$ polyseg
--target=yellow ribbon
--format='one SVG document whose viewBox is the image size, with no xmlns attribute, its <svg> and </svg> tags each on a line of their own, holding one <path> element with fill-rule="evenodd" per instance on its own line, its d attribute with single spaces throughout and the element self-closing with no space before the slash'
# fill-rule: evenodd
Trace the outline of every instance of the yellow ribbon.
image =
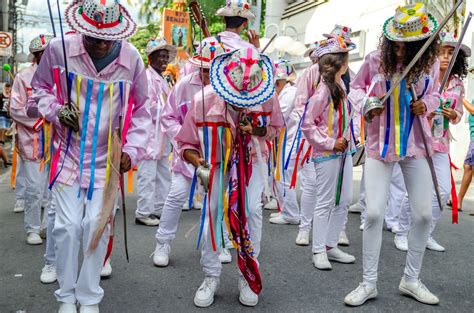
<svg viewBox="0 0 474 313">
<path fill-rule="evenodd" d="M 108 141 L 107 154 L 106 173 L 105 184 L 107 185 L 108 181 L 109 181 L 111 165 L 111 156 L 112 136 L 112 125 L 113 119 L 112 121 L 113 111 L 113 93 L 114 87 L 113 83 L 109 83 L 109 95 L 110 99 L 109 108 L 109 126 Z"/>
<path fill-rule="evenodd" d="M 230 156 L 231 148 L 231 132 L 229 128 L 224 128 L 225 132 L 225 145 L 226 147 L 224 159 L 224 164 L 221 164 L 221 166 L 224 166 L 224 174 L 225 176 L 227 172 L 227 168 Z M 226 225 L 228 230 L 230 229 L 230 222 L 228 212 L 229 208 L 228 207 L 228 203 L 227 190 L 225 189 L 221 192 L 223 192 L 223 214 Z M 232 239 L 231 241 L 236 249 L 237 248 L 236 244 Z M 229 234 L 231 233 L 230 231 Z"/>
<path fill-rule="evenodd" d="M 76 106 L 79 112 L 80 106 L 80 101 L 81 87 L 82 77 L 79 75 L 77 75 L 76 78 Z M 75 137 L 76 135 L 76 143 L 78 142 L 79 138 L 79 132 L 76 132 Z"/>
<path fill-rule="evenodd" d="M 401 7 L 400 9 L 404 14 L 405 12 L 406 16 L 402 18 L 399 22 L 400 23 L 405 23 L 410 17 L 415 16 L 420 17 L 424 15 L 424 13 L 423 12 L 417 13 L 417 12 L 423 5 L 422 3 L 418 3 L 412 8 L 414 9 L 406 9 L 405 7 Z"/>
<path fill-rule="evenodd" d="M 277 157 L 276 170 L 275 177 L 276 181 L 280 181 L 281 179 L 281 168 L 280 170 L 281 165 L 281 161 L 282 157 L 281 155 L 283 150 L 283 141 L 285 136 L 286 130 L 286 128 L 282 128 L 278 141 L 278 153 Z"/>
<path fill-rule="evenodd" d="M 394 128 L 395 136 L 395 147 L 396 155 L 400 156 L 400 139 L 401 141 L 400 134 L 400 121 L 399 117 L 400 111 L 400 106 L 399 102 L 400 90 L 399 86 L 397 86 L 394 91 L 393 100 L 394 98 L 394 115 L 393 113 L 394 118 L 394 122 L 395 130 Z"/>
</svg>

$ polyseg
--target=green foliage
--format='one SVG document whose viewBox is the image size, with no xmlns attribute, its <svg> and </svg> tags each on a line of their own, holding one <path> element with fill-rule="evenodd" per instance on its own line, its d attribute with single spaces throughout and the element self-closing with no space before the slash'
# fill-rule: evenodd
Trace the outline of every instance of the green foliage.
<svg viewBox="0 0 474 313">
<path fill-rule="evenodd" d="M 150 23 L 146 26 L 139 27 L 135 35 L 128 40 L 137 48 L 141 55 L 145 63 L 147 62 L 147 58 L 145 53 L 145 49 L 147 44 L 149 40 L 158 36 L 160 29 L 159 23 Z"/>
</svg>

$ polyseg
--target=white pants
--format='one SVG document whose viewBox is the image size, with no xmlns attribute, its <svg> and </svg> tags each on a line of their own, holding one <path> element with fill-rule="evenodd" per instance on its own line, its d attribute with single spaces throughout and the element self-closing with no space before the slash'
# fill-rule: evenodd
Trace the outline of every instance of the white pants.
<svg viewBox="0 0 474 313">
<path fill-rule="evenodd" d="M 43 199 L 45 184 L 46 186 L 48 176 L 46 170 L 40 171 L 40 162 L 27 161 L 25 160 L 22 165 L 25 178 L 25 182 L 26 186 L 25 191 L 25 207 L 24 224 L 26 233 L 39 233 L 41 226 L 41 208 Z"/>
<path fill-rule="evenodd" d="M 404 194 L 406 190 L 402 172 L 400 167 L 398 163 L 394 165 L 393 170 L 392 177 L 390 183 L 390 187 L 389 198 L 387 204 L 387 210 L 385 214 L 385 222 L 388 228 L 392 229 L 396 229 L 397 226 L 401 208 L 401 201 Z M 360 197 L 358 203 L 362 209 L 361 218 L 361 223 L 365 223 L 365 217 L 366 199 L 364 177 L 365 179 L 365 170 L 364 168 L 362 175 L 360 190 Z"/>
<path fill-rule="evenodd" d="M 326 247 L 336 247 L 338 242 L 339 235 L 343 228 L 347 219 L 347 211 L 352 199 L 352 155 L 347 155 L 344 166 L 342 186 L 340 201 L 339 205 L 335 206 L 338 177 L 342 158 L 337 158 L 315 163 L 314 166 L 316 174 L 316 178 L 314 186 L 315 188 L 312 192 L 316 197 L 317 201 L 313 205 L 314 209 L 313 224 L 313 230 L 312 253 L 319 253 L 326 252 Z"/>
<path fill-rule="evenodd" d="M 174 173 L 173 171 L 172 176 L 171 185 L 163 208 L 160 220 L 160 224 L 155 236 L 158 242 L 162 243 L 169 243 L 175 238 L 178 226 L 179 219 L 184 205 L 189 199 L 189 194 L 192 180 L 180 173 Z"/>
<path fill-rule="evenodd" d="M 103 189 L 95 189 L 91 200 L 87 202 L 87 189 L 80 189 L 80 195 L 78 196 L 79 185 L 77 181 L 73 186 L 63 186 L 56 184 L 53 188 L 53 205 L 56 209 L 56 216 L 53 233 L 56 243 L 56 265 L 59 288 L 55 293 L 58 302 L 73 303 L 78 302 L 82 305 L 92 305 L 100 303 L 104 293 L 103 289 L 99 286 L 100 280 L 100 275 L 107 249 L 110 230 L 108 226 L 99 242 L 97 249 L 90 256 L 87 251 L 93 233 L 96 229 L 103 201 Z M 79 253 L 82 243 L 83 261 L 79 272 Z"/>
<path fill-rule="evenodd" d="M 418 279 L 427 242 L 431 220 L 431 205 L 432 185 L 429 168 L 426 160 L 409 158 L 399 162 L 408 191 L 410 203 L 413 209 L 412 216 L 412 227 L 408 239 L 408 249 L 404 276 L 410 282 Z M 363 281 L 372 286 L 376 286 L 378 266 L 382 237 L 383 221 L 389 194 L 392 172 L 395 164 L 367 158 L 365 166 L 365 183 L 367 202 L 365 228 L 363 234 Z"/>
<path fill-rule="evenodd" d="M 49 207 L 45 209 L 44 215 L 46 216 L 46 228 L 47 232 L 45 252 L 44 256 L 45 264 L 51 265 L 56 263 L 55 242 L 53 233 L 56 213 L 55 202 L 51 199 Z"/>
<path fill-rule="evenodd" d="M 450 195 L 451 187 L 451 174 L 449 156 L 447 153 L 435 153 L 432 157 L 437 178 L 442 205 L 445 206 Z M 396 227 L 397 235 L 404 236 L 408 236 L 410 227 L 411 213 L 410 204 L 405 188 L 403 194 L 399 199 L 401 203 L 401 211 L 398 226 Z M 432 221 L 430 229 L 430 237 L 441 215 L 441 210 L 440 210 L 435 191 L 433 189 L 432 208 Z"/>
<path fill-rule="evenodd" d="M 303 164 L 305 165 L 300 170 L 301 196 L 301 204 L 300 221 L 299 230 L 309 232 L 311 229 L 313 219 L 314 209 L 317 200 L 316 195 L 313 191 L 316 189 L 316 174 L 314 164 L 311 162 Z"/>
<path fill-rule="evenodd" d="M 162 157 L 161 159 L 155 160 L 143 160 L 139 163 L 138 168 L 137 186 L 138 196 L 136 214 L 136 218 L 143 218 L 152 215 L 161 216 L 164 204 L 170 187 L 171 181 L 170 163 L 168 157 Z"/>
<path fill-rule="evenodd" d="M 15 190 L 15 194 L 16 202 L 24 206 L 25 200 L 26 186 L 26 182 L 23 163 L 25 162 L 22 159 L 18 153 L 17 155 L 17 164 L 16 173 Z"/>
<path fill-rule="evenodd" d="M 267 168 L 267 165 L 258 162 L 252 164 L 252 173 L 247 190 L 248 207 L 247 210 L 248 212 L 247 219 L 250 237 L 252 241 L 256 258 L 258 258 L 260 251 L 260 246 L 262 234 L 262 216 L 264 185 L 264 181 L 267 177 L 262 177 L 261 172 L 261 167 Z M 201 265 L 206 276 L 220 277 L 222 266 L 218 258 L 219 250 L 215 252 L 213 250 L 209 229 L 204 229 L 207 234 L 205 237 L 203 234 L 203 240 L 201 244 Z M 218 173 L 214 177 L 213 187 L 210 201 L 213 220 L 214 225 L 215 225 L 217 214 L 218 195 L 219 187 L 219 178 Z M 216 168 L 216 174 L 219 171 Z"/>
<path fill-rule="evenodd" d="M 286 221 L 293 223 L 298 223 L 300 219 L 299 208 L 297 198 L 296 189 L 290 189 L 290 185 L 295 163 L 292 160 L 289 165 L 288 169 L 284 171 L 284 175 L 277 184 L 278 197 L 280 201 L 281 208 L 283 217 Z"/>
</svg>

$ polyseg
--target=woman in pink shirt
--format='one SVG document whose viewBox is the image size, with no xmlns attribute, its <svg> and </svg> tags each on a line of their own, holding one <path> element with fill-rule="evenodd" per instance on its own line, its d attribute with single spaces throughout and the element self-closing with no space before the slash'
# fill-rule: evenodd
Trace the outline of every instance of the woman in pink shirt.
<svg viewBox="0 0 474 313">
<path fill-rule="evenodd" d="M 425 304 L 435 304 L 439 302 L 438 298 L 427 289 L 418 278 L 429 233 L 431 218 L 431 203 L 433 186 L 422 138 L 422 131 L 427 140 L 429 149 L 432 144 L 430 127 L 427 116 L 439 107 L 437 54 L 438 44 L 435 40 L 383 105 L 383 109 L 376 109 L 365 113 L 368 124 L 367 131 L 366 150 L 367 156 L 365 165 L 366 215 L 363 237 L 363 282 L 344 298 L 346 305 L 358 306 L 377 296 L 376 288 L 378 263 L 380 252 L 383 222 L 393 168 L 397 162 L 401 167 L 412 207 L 412 229 L 408 238 L 408 251 L 404 275 L 398 288 L 401 292 Z M 386 21 L 378 50 L 367 55 L 365 62 L 352 82 L 349 98 L 354 106 L 362 108 L 365 103 L 366 96 L 382 98 L 423 45 L 429 36 L 435 32 L 438 24 L 433 16 L 427 13 L 424 4 L 418 3 L 402 7 L 398 7 L 394 16 Z M 410 89 L 412 85 L 418 99 L 414 101 Z"/>
<path fill-rule="evenodd" d="M 311 98 L 301 127 L 306 139 L 313 148 L 312 157 L 316 174 L 316 182 L 311 193 L 317 200 L 313 212 L 313 262 L 315 267 L 322 270 L 329 270 L 333 268 L 328 260 L 344 263 L 353 263 L 356 259 L 351 255 L 345 253 L 337 247 L 339 236 L 345 224 L 348 207 L 352 198 L 352 163 L 351 150 L 353 146 L 350 129 L 351 120 L 350 115 L 351 110 L 342 80 L 342 75 L 348 71 L 348 51 L 353 49 L 346 45 L 341 37 L 336 37 L 319 42 L 317 50 L 321 81 L 314 94 Z M 341 166 L 345 166 L 342 173 L 343 177 L 341 190 L 338 186 Z"/>
</svg>

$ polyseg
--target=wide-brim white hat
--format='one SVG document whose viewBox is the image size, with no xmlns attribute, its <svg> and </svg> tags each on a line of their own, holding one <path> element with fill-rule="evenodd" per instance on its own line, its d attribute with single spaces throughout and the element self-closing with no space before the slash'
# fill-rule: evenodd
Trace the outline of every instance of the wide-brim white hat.
<svg viewBox="0 0 474 313">
<path fill-rule="evenodd" d="M 442 46 L 449 46 L 454 48 L 457 46 L 458 42 L 452 33 L 442 32 L 440 33 L 441 45 Z M 471 55 L 471 50 L 467 45 L 463 44 L 461 44 L 460 49 L 461 50 L 465 53 L 466 57 L 470 57 Z"/>
<path fill-rule="evenodd" d="M 153 53 L 159 50 L 167 50 L 169 53 L 169 58 L 168 62 L 172 62 L 175 58 L 177 55 L 177 48 L 174 46 L 169 44 L 165 39 L 161 38 L 157 38 L 148 42 L 145 51 L 146 55 L 149 56 Z"/>
<path fill-rule="evenodd" d="M 211 63 L 214 58 L 226 52 L 226 50 L 223 45 L 223 44 L 213 37 L 209 37 L 204 39 L 198 46 L 197 49 L 196 54 L 187 61 L 196 67 L 202 67 L 207 69 L 211 67 Z"/>
<path fill-rule="evenodd" d="M 255 19 L 256 17 L 254 13 L 250 10 L 250 5 L 247 1 L 243 0 L 227 0 L 225 6 L 218 9 L 216 13 L 216 16 L 225 16 L 229 17 L 238 16 L 251 20 L 249 19 Z"/>
<path fill-rule="evenodd" d="M 221 99 L 234 106 L 242 108 L 248 108 L 265 103 L 273 96 L 275 91 L 274 82 L 273 65 L 271 60 L 268 56 L 260 54 L 255 49 L 249 48 L 244 48 L 217 56 L 212 62 L 210 72 L 210 79 L 213 89 Z"/>
<path fill-rule="evenodd" d="M 137 26 L 126 9 L 116 1 L 114 5 L 118 6 L 118 8 L 120 15 L 118 19 L 110 23 L 104 23 L 98 22 L 92 18 L 88 17 L 84 12 L 87 10 L 94 10 L 93 6 L 97 5 L 98 0 L 93 1 L 89 0 L 77 1 L 68 6 L 65 11 L 65 19 L 71 29 L 79 33 L 92 37 L 105 40 L 120 40 L 129 38 L 136 32 Z M 101 16 L 97 12 L 96 16 Z"/>
</svg>

